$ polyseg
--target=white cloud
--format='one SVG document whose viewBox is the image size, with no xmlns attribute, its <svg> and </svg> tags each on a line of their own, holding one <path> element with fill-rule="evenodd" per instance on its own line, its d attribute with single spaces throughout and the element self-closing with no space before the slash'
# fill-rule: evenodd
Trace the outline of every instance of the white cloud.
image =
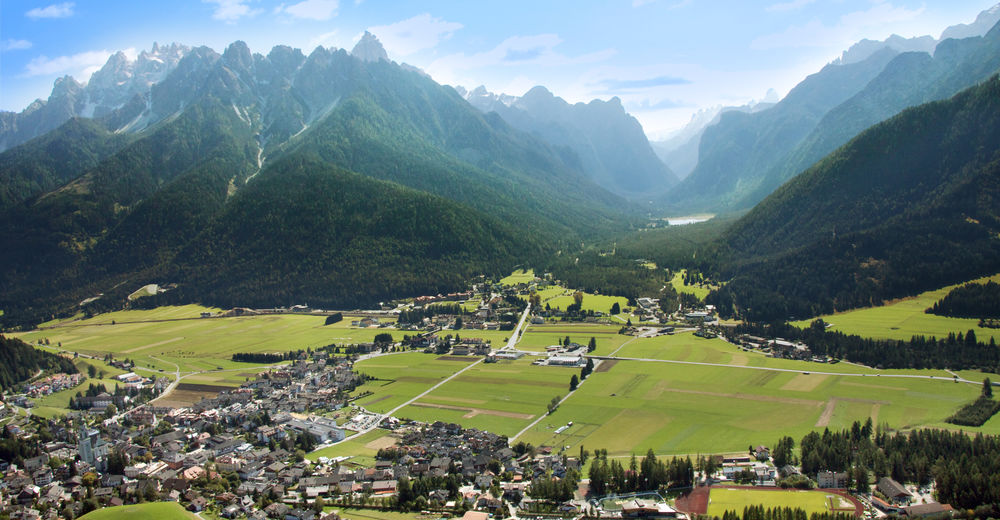
<svg viewBox="0 0 1000 520">
<path fill-rule="evenodd" d="M 303 1 L 287 6 L 283 4 L 275 10 L 278 13 L 285 13 L 295 18 L 323 21 L 329 20 L 335 15 L 338 8 L 338 0 L 303 0 Z"/>
<path fill-rule="evenodd" d="M 49 58 L 45 56 L 39 56 L 33 59 L 27 64 L 21 77 L 47 76 L 69 74 L 83 81 L 89 80 L 90 75 L 100 69 L 106 62 L 112 53 L 106 50 L 94 50 L 71 55 Z"/>
<path fill-rule="evenodd" d="M 782 48 L 809 47 L 822 48 L 832 55 L 837 53 L 863 38 L 873 38 L 872 31 L 882 32 L 887 37 L 894 31 L 905 32 L 905 27 L 894 27 L 893 24 L 912 21 L 925 11 L 923 7 L 911 10 L 904 7 L 896 7 L 887 2 L 878 2 L 869 9 L 845 14 L 834 25 L 827 25 L 816 19 L 810 21 L 803 25 L 791 26 L 782 32 L 758 37 L 751 42 L 751 48 L 755 50 L 770 50 Z"/>
<path fill-rule="evenodd" d="M 0 44 L 0 48 L 4 51 L 17 50 L 25 50 L 31 48 L 33 44 L 29 41 L 25 40 L 19 40 L 9 39 L 4 41 Z"/>
<path fill-rule="evenodd" d="M 40 8 L 35 8 L 28 11 L 24 14 L 29 18 L 35 19 L 48 18 L 65 18 L 73 16 L 75 3 L 71 2 L 64 2 L 66 3 L 54 4 Z"/>
<path fill-rule="evenodd" d="M 261 9 L 253 9 L 247 4 L 248 0 L 203 0 L 203 2 L 216 5 L 216 8 L 212 15 L 213 19 L 224 21 L 228 23 L 233 23 L 243 17 L 253 16 L 260 13 Z"/>
<path fill-rule="evenodd" d="M 402 21 L 387 25 L 370 27 L 368 30 L 380 40 L 389 52 L 403 56 L 408 56 L 417 52 L 434 47 L 442 41 L 451 37 L 454 32 L 462 28 L 462 24 L 443 20 L 424 13 Z"/>
<path fill-rule="evenodd" d="M 797 10 L 816 1 L 814 0 L 792 0 L 787 2 L 779 3 L 771 5 L 764 9 L 769 12 Z"/>
<path fill-rule="evenodd" d="M 317 35 L 310 40 L 309 45 L 309 49 L 312 49 L 318 46 L 329 46 L 328 44 L 332 42 L 337 33 L 338 32 L 335 30 L 329 32 Z"/>
</svg>

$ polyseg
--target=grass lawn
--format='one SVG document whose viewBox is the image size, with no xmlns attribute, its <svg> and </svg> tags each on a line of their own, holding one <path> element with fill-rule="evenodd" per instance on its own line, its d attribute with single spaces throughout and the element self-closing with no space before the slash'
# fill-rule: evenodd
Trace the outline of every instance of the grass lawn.
<svg viewBox="0 0 1000 520">
<path fill-rule="evenodd" d="M 1000 329 L 980 328 L 976 319 L 953 318 L 927 314 L 924 311 L 962 283 L 923 293 L 917 296 L 903 299 L 881 306 L 854 310 L 821 317 L 824 321 L 833 325 L 830 329 L 850 334 L 855 334 L 865 337 L 908 340 L 915 335 L 943 337 L 952 332 L 966 332 L 973 329 L 979 342 L 988 342 L 991 337 L 1000 342 Z M 1000 274 L 974 281 L 981 283 L 988 281 L 1000 282 Z M 813 319 L 797 321 L 792 324 L 806 328 Z"/>
<path fill-rule="evenodd" d="M 394 444 L 395 440 L 388 430 L 376 429 L 357 438 L 343 442 L 309 453 L 306 458 L 314 462 L 320 457 L 332 458 L 346 456 L 351 456 L 350 462 L 364 465 L 369 463 L 374 464 L 375 456 L 380 448 Z"/>
<path fill-rule="evenodd" d="M 182 506 L 175 502 L 153 502 L 148 503 L 105 508 L 97 510 L 80 517 L 80 520 L 105 520 L 130 519 L 153 520 L 198 520 L 197 516 L 184 510 Z"/>
<path fill-rule="evenodd" d="M 232 354 L 238 352 L 277 352 L 320 347 L 333 343 L 340 345 L 371 342 L 376 334 L 386 330 L 377 328 L 363 329 L 351 328 L 349 319 L 324 327 L 325 317 L 302 315 L 277 315 L 202 319 L 198 317 L 205 308 L 193 305 L 178 307 L 163 307 L 151 310 L 123 311 L 99 315 L 87 320 L 76 321 L 52 328 L 15 335 L 30 343 L 45 338 L 49 339 L 52 347 L 102 358 L 107 353 L 112 353 L 117 359 L 130 358 L 140 366 L 173 374 L 177 364 L 182 372 L 228 371 L 199 382 L 234 385 L 260 371 L 261 364 L 231 362 Z M 393 331 L 394 335 L 401 338 L 403 333 Z"/>
<path fill-rule="evenodd" d="M 708 515 L 720 517 L 727 511 L 734 511 L 741 515 L 746 506 L 757 505 L 762 505 L 768 508 L 784 507 L 804 509 L 808 514 L 830 512 L 829 504 L 832 499 L 839 509 L 841 497 L 818 490 L 809 491 L 797 490 L 763 490 L 712 488 L 709 497 Z"/>
</svg>

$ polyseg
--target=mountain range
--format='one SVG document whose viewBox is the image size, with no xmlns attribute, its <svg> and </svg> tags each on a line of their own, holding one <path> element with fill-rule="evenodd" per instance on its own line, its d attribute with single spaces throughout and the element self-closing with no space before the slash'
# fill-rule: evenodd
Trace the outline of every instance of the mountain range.
<svg viewBox="0 0 1000 520">
<path fill-rule="evenodd" d="M 0 237 L 0 294 L 4 322 L 22 324 L 75 307 L 80 301 L 93 298 L 90 308 L 116 304 L 121 293 L 139 280 L 181 284 L 160 300 L 185 298 L 222 304 L 277 305 L 307 299 L 312 305 L 361 306 L 400 295 L 459 288 L 470 275 L 499 273 L 528 258 L 588 237 L 597 237 L 631 225 L 629 203 L 598 186 L 579 169 L 579 157 L 509 126 L 501 117 L 476 111 L 451 88 L 439 85 L 420 72 L 388 61 L 374 36 L 366 35 L 352 53 L 319 47 L 307 56 L 292 48 L 276 47 L 266 56 L 251 53 L 243 42 L 232 43 L 221 55 L 205 47 L 188 49 L 160 81 L 95 118 L 73 117 L 54 130 L 2 153 L 0 160 L 4 191 Z M 113 57 L 103 72 L 134 67 Z M 60 82 L 46 106 L 62 100 L 65 81 Z M 38 293 L 43 286 L 60 287 L 58 295 Z"/>
<path fill-rule="evenodd" d="M 497 276 L 519 265 L 553 265 L 572 270 L 581 257 L 600 258 L 622 238 L 623 250 L 671 268 L 694 267 L 726 283 L 709 297 L 723 314 L 766 320 L 801 317 L 861 306 L 998 271 L 997 161 L 1000 150 L 996 100 L 1000 29 L 995 25 L 984 34 L 933 43 L 924 38 L 861 42 L 778 100 L 703 112 L 660 151 L 686 177 L 682 180 L 659 158 L 638 123 L 616 99 L 570 104 L 539 86 L 518 97 L 440 85 L 415 67 L 391 62 L 375 35 L 365 34 L 352 51 L 318 47 L 309 54 L 281 45 L 262 56 L 237 40 L 220 53 L 206 47 L 158 46 L 132 60 L 117 53 L 85 86 L 68 77 L 57 80 L 49 99 L 0 118 L 0 245 L 0 326 L 27 327 L 54 316 L 118 308 L 135 288 L 154 282 L 171 290 L 131 305 L 193 302 L 224 306 L 273 306 L 307 302 L 316 307 L 345 308 L 373 306 L 394 298 L 459 289 L 475 276 Z M 749 210 L 683 234 L 640 231 L 650 206 L 673 211 Z M 626 274 L 634 257 L 576 277 L 608 292 L 599 272 Z M 972 24 L 944 31 L 959 36 L 982 31 L 1000 12 L 992 9 Z"/>
</svg>

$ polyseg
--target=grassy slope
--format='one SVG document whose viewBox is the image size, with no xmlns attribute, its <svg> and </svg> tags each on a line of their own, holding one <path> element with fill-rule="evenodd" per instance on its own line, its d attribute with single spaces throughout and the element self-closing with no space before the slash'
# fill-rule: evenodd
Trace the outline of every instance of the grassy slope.
<svg viewBox="0 0 1000 520">
<path fill-rule="evenodd" d="M 979 328 L 977 319 L 953 318 L 924 313 L 924 311 L 962 283 L 922 293 L 918 296 L 902 299 L 883 306 L 859 309 L 820 317 L 825 321 L 832 324 L 831 330 L 868 337 L 909 340 L 913 335 L 944 337 L 951 333 L 966 332 L 971 329 L 975 330 L 977 340 L 988 342 L 991 337 L 1000 342 L 1000 329 Z M 973 280 L 984 284 L 987 280 L 1000 281 L 1000 273 L 992 276 Z M 795 326 L 806 327 L 812 320 L 793 322 Z"/>
</svg>

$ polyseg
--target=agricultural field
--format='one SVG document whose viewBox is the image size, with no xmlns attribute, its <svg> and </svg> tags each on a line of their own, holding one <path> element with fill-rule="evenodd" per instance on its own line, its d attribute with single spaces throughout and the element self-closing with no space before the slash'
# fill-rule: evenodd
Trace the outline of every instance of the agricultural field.
<svg viewBox="0 0 1000 520">
<path fill-rule="evenodd" d="M 531 325 L 522 335 L 517 345 L 518 349 L 529 351 L 544 351 L 546 347 L 559 344 L 568 336 L 572 342 L 587 345 L 591 337 L 596 338 L 597 348 L 593 355 L 608 355 L 633 337 L 618 334 L 619 326 L 615 326 L 579 323 L 553 323 L 541 325 Z"/>
<path fill-rule="evenodd" d="M 848 428 L 853 421 L 868 419 L 902 429 L 921 426 L 948 427 L 943 421 L 959 407 L 979 395 L 979 385 L 957 384 L 948 377 L 914 376 L 903 371 L 891 373 L 910 377 L 888 377 L 889 371 L 862 373 L 832 376 L 818 372 L 838 370 L 843 366 L 787 361 L 788 372 L 748 368 L 633 361 L 602 361 L 594 372 L 565 403 L 518 439 L 537 445 L 568 446 L 575 451 L 581 444 L 589 449 L 608 448 L 611 455 L 623 456 L 652 449 L 659 454 L 690 454 L 741 451 L 749 444 L 771 444 L 785 433 L 797 439 L 816 428 Z M 1000 420 L 995 419 L 980 427 L 966 430 L 1000 433 Z M 557 436 L 555 429 L 572 421 L 573 425 Z"/>
<path fill-rule="evenodd" d="M 276 352 L 321 347 L 331 343 L 346 344 L 369 342 L 383 329 L 351 329 L 349 316 L 339 323 L 324 326 L 325 317 L 302 315 L 275 315 L 201 319 L 200 312 L 214 310 L 194 305 L 179 307 L 163 307 L 152 310 L 123 311 L 99 315 L 87 320 L 64 322 L 54 327 L 15 335 L 29 343 L 44 338 L 49 339 L 52 347 L 99 358 L 110 352 L 118 359 L 130 358 L 140 367 L 171 374 L 178 369 L 183 373 L 206 372 L 184 379 L 191 383 L 235 386 L 260 371 L 260 364 L 231 362 L 232 354 L 238 352 Z M 403 333 L 392 331 L 400 339 Z"/>
<path fill-rule="evenodd" d="M 819 317 L 833 326 L 828 329 L 865 337 L 907 340 L 916 335 L 944 337 L 951 333 L 966 332 L 970 329 L 974 330 L 978 340 L 988 342 L 991 337 L 1000 343 L 1000 329 L 994 329 L 978 327 L 978 320 L 974 319 L 953 318 L 927 314 L 924 311 L 951 291 L 962 283 L 923 293 L 916 296 L 895 301 L 882 306 L 854 310 Z M 983 283 L 989 280 L 1000 283 L 1000 274 L 973 281 Z M 809 319 L 792 323 L 799 327 L 807 327 L 814 319 Z"/>
<path fill-rule="evenodd" d="M 628 304 L 628 298 L 617 296 L 598 295 L 585 292 L 581 305 L 582 310 L 587 311 L 591 310 L 608 314 L 614 303 L 618 303 L 623 310 Z M 543 300 L 543 307 L 546 303 L 553 309 L 560 309 L 564 310 L 574 303 L 573 294 L 576 291 L 567 291 L 565 294 L 551 298 L 547 301 Z"/>
<path fill-rule="evenodd" d="M 161 520 L 199 520 L 199 517 L 184 510 L 182 506 L 176 502 L 151 502 L 142 504 L 130 505 L 99 509 L 80 517 L 80 520 L 118 520 L 122 519 Z"/>
<path fill-rule="evenodd" d="M 580 372 L 577 368 L 532 366 L 530 356 L 515 361 L 503 360 L 496 363 L 480 363 L 439 388 L 398 412 L 397 416 L 421 421 L 432 422 L 438 420 L 457 423 L 503 435 L 514 435 L 547 411 L 546 406 L 553 397 L 567 395 L 570 377 Z"/>
<path fill-rule="evenodd" d="M 516 270 L 510 275 L 501 279 L 499 284 L 510 286 L 516 285 L 522 283 L 530 283 L 534 281 L 535 275 L 532 269 L 526 270 Z"/>
<path fill-rule="evenodd" d="M 713 487 L 709 496 L 708 515 L 720 517 L 727 511 L 734 511 L 741 515 L 745 507 L 755 505 L 762 505 L 768 508 L 786 507 L 804 509 L 808 514 L 831 512 L 831 504 L 838 510 L 849 509 L 853 510 L 853 504 L 848 500 L 838 495 L 819 490 L 765 490 L 718 488 Z"/>
<path fill-rule="evenodd" d="M 384 413 L 402 404 L 453 374 L 457 371 L 482 358 L 470 356 L 441 356 L 416 352 L 408 352 L 377 357 L 358 362 L 355 366 L 356 371 L 378 379 L 367 382 L 355 390 L 355 395 L 365 392 L 372 392 L 372 395 L 359 399 L 355 403 L 373 412 Z"/>
</svg>

